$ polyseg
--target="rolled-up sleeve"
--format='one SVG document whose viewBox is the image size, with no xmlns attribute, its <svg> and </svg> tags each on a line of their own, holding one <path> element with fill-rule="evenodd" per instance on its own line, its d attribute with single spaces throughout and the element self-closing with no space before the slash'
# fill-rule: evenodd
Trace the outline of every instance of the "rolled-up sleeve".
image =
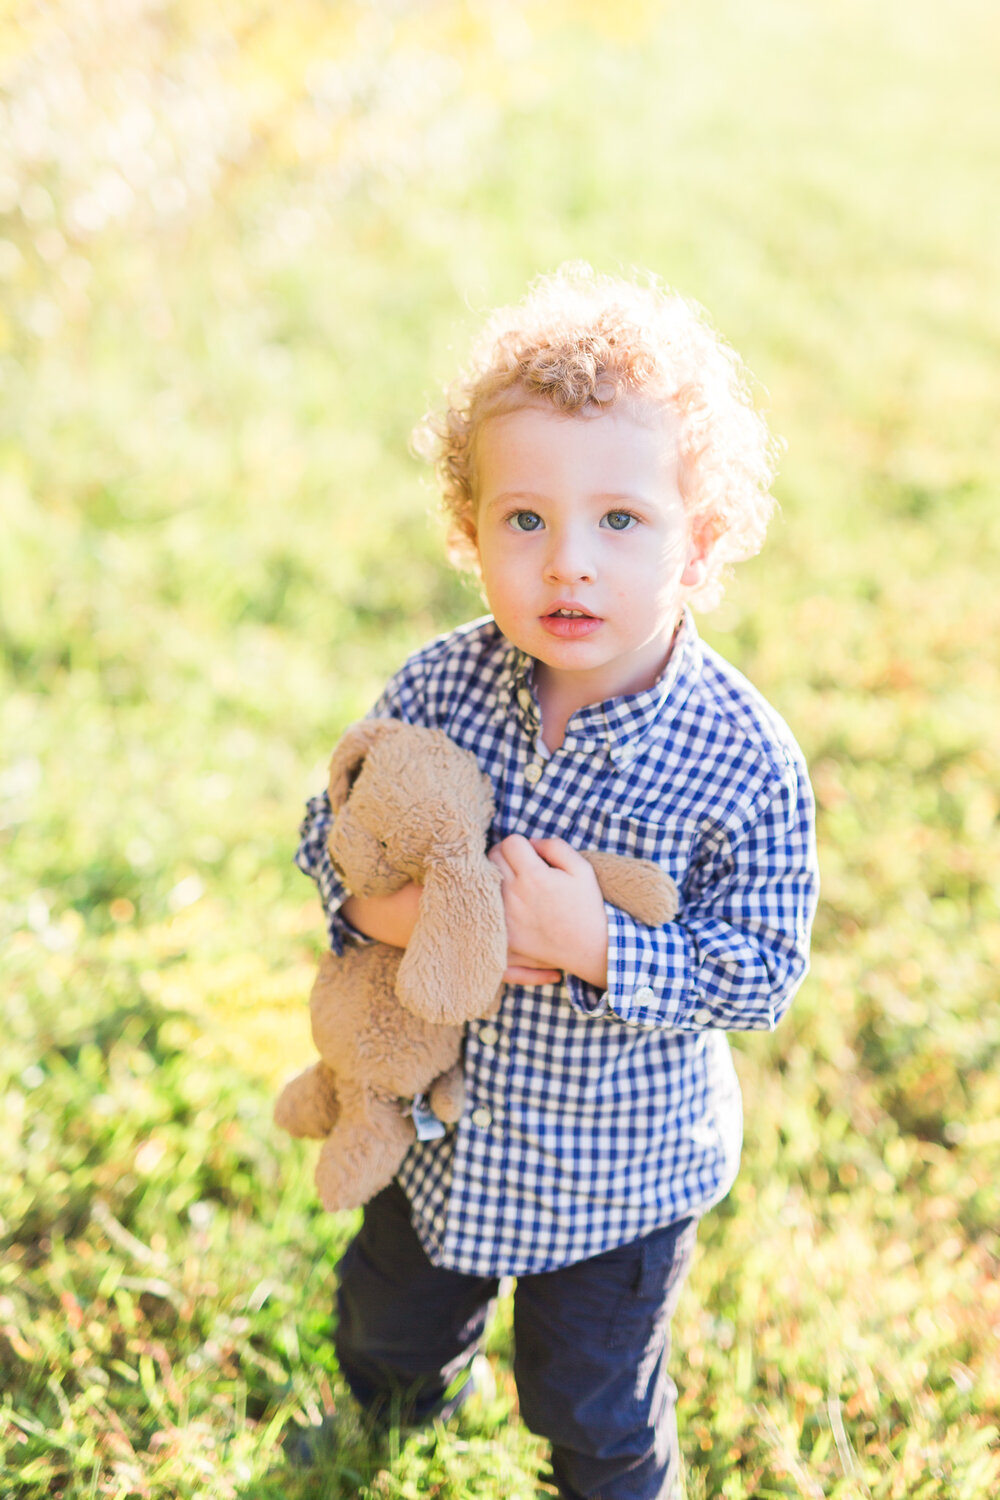
<svg viewBox="0 0 1000 1500">
<path fill-rule="evenodd" d="M 721 840 L 698 869 L 698 877 L 675 920 L 659 928 L 646 927 L 614 907 L 607 907 L 609 932 L 608 989 L 604 995 L 572 976 L 570 980 L 570 1003 L 583 1014 L 608 1016 L 633 1026 L 690 1031 L 713 1029 L 741 1031 L 772 1030 L 783 1015 L 808 968 L 809 939 L 818 890 L 812 793 L 804 769 L 789 761 L 785 777 L 741 829 Z"/>
<path fill-rule="evenodd" d="M 342 954 L 345 938 L 360 936 L 342 915 L 340 909 L 350 893 L 336 872 L 327 847 L 327 836 L 333 819 L 328 795 L 325 791 L 308 801 L 305 815 L 300 828 L 300 840 L 294 861 L 296 866 L 316 882 L 325 914 L 327 929 L 331 948 L 338 956 Z"/>
<path fill-rule="evenodd" d="M 328 838 L 333 816 L 328 793 L 324 791 L 309 800 L 299 832 L 299 844 L 294 859 L 296 866 L 316 882 L 323 907 L 331 949 L 340 956 L 346 939 L 363 943 L 369 941 L 343 917 L 341 909 L 350 892 L 335 868 L 328 849 Z M 409 723 L 422 723 L 422 674 L 417 663 L 407 663 L 386 687 L 366 717 L 371 718 L 394 718 Z"/>
</svg>

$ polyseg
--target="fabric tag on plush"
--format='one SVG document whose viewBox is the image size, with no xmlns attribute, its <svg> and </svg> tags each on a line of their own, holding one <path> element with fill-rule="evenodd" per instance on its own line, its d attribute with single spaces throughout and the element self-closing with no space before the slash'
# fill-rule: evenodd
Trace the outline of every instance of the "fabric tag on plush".
<svg viewBox="0 0 1000 1500">
<path fill-rule="evenodd" d="M 417 1131 L 417 1137 L 419 1141 L 428 1141 L 440 1139 L 446 1134 L 446 1127 L 434 1113 L 431 1109 L 426 1095 L 421 1094 L 415 1097 L 410 1111 Z"/>
</svg>

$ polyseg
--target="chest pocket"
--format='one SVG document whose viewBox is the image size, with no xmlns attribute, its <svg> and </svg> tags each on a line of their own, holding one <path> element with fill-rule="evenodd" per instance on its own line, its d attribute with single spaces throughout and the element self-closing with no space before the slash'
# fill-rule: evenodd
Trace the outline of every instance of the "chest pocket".
<svg viewBox="0 0 1000 1500">
<path fill-rule="evenodd" d="M 608 851 L 654 861 L 675 881 L 683 901 L 693 900 L 704 886 L 707 866 L 714 861 L 726 840 L 724 831 L 710 821 L 666 815 L 658 818 L 609 813 L 604 816 L 599 847 Z"/>
</svg>

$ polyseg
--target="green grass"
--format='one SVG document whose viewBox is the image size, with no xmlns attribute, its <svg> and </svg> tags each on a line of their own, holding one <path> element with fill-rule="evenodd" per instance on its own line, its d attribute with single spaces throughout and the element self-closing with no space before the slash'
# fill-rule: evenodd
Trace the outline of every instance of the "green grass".
<svg viewBox="0 0 1000 1500">
<path fill-rule="evenodd" d="M 506 1300 L 489 1334 L 498 1391 L 445 1429 L 374 1442 L 350 1407 L 329 1345 L 334 1269 L 353 1222 L 317 1211 L 309 1150 L 278 1136 L 269 1113 L 280 1078 L 310 1054 L 304 1001 L 323 936 L 317 903 L 291 861 L 302 800 L 319 786 L 328 749 L 410 647 L 480 609 L 474 592 L 443 563 L 431 492 L 407 446 L 409 428 L 454 368 L 480 312 L 566 257 L 652 268 L 703 303 L 769 389 L 761 398 L 788 445 L 771 539 L 702 627 L 787 715 L 815 770 L 824 883 L 812 973 L 777 1035 L 736 1042 L 748 1116 L 744 1169 L 732 1196 L 703 1223 L 700 1253 L 676 1319 L 673 1359 L 689 1500 L 802 1495 L 849 1500 L 985 1500 L 1000 1490 L 1000 1079 L 997 690 L 1000 686 L 996 406 L 1000 322 L 995 9 L 984 0 L 758 4 L 580 4 L 219 5 L 173 4 L 93 28 L 76 8 L 7 10 L 0 22 L 0 390 L 0 930 L 4 1032 L 0 1134 L 0 1494 L 7 1498 L 523 1497 L 545 1492 L 544 1448 L 517 1422 Z M 334 1408 L 345 1424 L 341 1453 L 311 1475 L 288 1469 L 280 1435 Z"/>
</svg>

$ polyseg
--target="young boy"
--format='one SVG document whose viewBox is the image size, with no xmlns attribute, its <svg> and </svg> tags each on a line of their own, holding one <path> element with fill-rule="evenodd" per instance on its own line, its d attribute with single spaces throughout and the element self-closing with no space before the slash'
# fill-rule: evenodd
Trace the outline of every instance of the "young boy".
<svg viewBox="0 0 1000 1500">
<path fill-rule="evenodd" d="M 741 1101 L 725 1033 L 773 1028 L 804 975 L 817 885 L 810 790 L 802 757 L 785 725 L 740 674 L 699 641 L 687 601 L 714 602 L 724 566 L 759 549 L 771 507 L 772 443 L 748 396 L 738 361 L 681 297 L 570 267 L 538 283 L 521 306 L 496 313 L 447 412 L 425 430 L 437 458 L 456 549 L 475 562 L 491 614 L 420 649 L 391 681 L 372 713 L 445 729 L 492 777 L 497 809 L 490 856 L 501 872 L 510 949 L 500 1015 L 467 1028 L 465 1114 L 453 1132 L 413 1146 L 395 1183 L 366 1207 L 362 1229 L 341 1262 L 337 1348 L 344 1375 L 361 1403 L 376 1411 L 395 1396 L 416 1421 L 443 1410 L 475 1356 L 500 1276 L 514 1276 L 515 1375 L 524 1422 L 551 1441 L 554 1479 L 566 1499 L 652 1500 L 677 1494 L 676 1391 L 666 1372 L 669 1321 L 690 1262 L 698 1218 L 731 1188 L 741 1145 Z M 419 888 L 372 900 L 346 893 L 324 847 L 331 811 L 323 795 L 310 802 L 297 862 L 319 882 L 335 950 L 362 934 L 405 947 L 412 930 Z M 654 858 L 676 879 L 682 898 L 677 920 L 652 930 L 605 903 L 580 847 Z"/>
</svg>

